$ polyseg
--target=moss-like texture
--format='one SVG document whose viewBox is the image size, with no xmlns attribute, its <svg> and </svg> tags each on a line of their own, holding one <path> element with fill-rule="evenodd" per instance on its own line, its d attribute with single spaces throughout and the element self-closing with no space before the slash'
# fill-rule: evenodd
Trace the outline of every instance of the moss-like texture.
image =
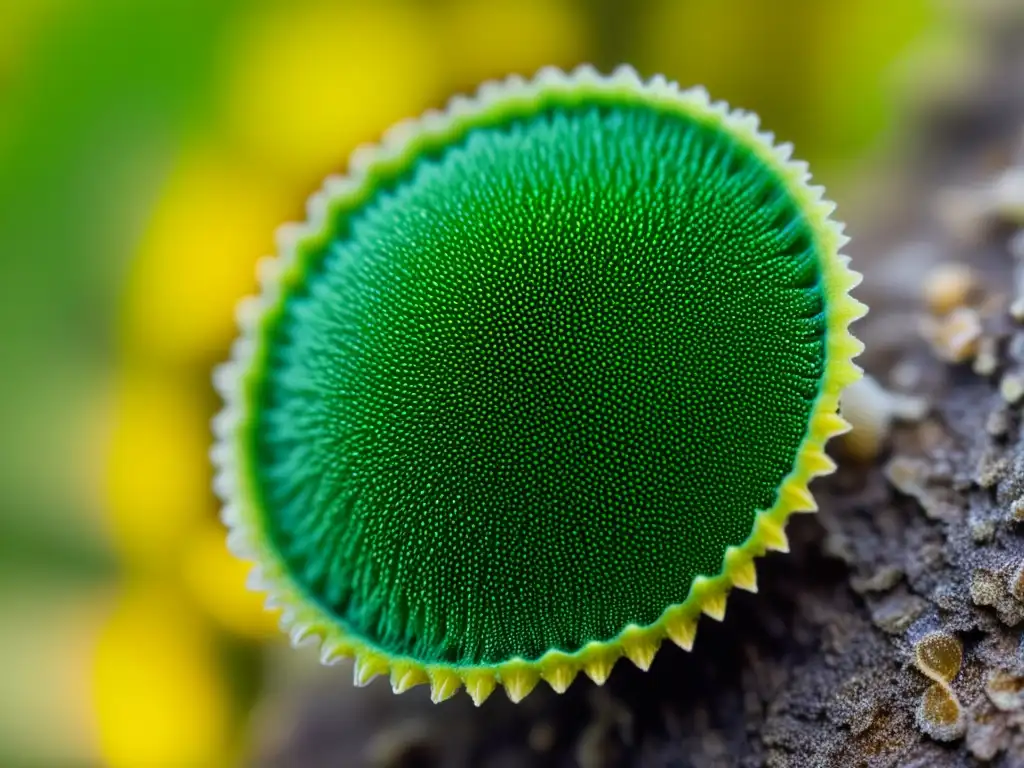
<svg viewBox="0 0 1024 768">
<path fill-rule="evenodd" d="M 846 294 L 856 280 L 837 252 L 842 240 L 817 189 L 806 186 L 806 171 L 756 131 L 756 122 L 661 81 L 642 84 L 628 70 L 606 80 L 584 71 L 572 78 L 550 73 L 531 84 L 513 83 L 402 130 L 399 139 L 357 162 L 357 177 L 326 187 L 310 227 L 294 238 L 253 319 L 248 347 L 226 375 L 229 407 L 222 435 L 229 518 L 243 554 L 255 556 L 299 634 L 322 634 L 329 653 L 358 655 L 357 681 L 391 670 L 397 690 L 430 678 L 437 699 L 465 684 L 479 701 L 500 681 L 518 699 L 542 676 L 562 690 L 580 667 L 600 681 L 620 653 L 645 667 L 665 635 L 689 647 L 700 611 L 720 617 L 731 584 L 753 587 L 752 557 L 786 543 L 780 527 L 792 511 L 814 509 L 806 481 L 832 467 L 820 448 L 845 425 L 835 414 L 839 390 L 858 374 L 850 359 L 860 349 L 846 328 L 864 310 Z"/>
<path fill-rule="evenodd" d="M 538 658 L 552 648 L 575 652 L 592 640 L 610 640 L 630 624 L 653 624 L 668 605 L 684 601 L 695 576 L 719 572 L 725 551 L 749 537 L 757 510 L 771 508 L 804 438 L 825 365 L 825 296 L 814 233 L 776 175 L 727 133 L 645 106 L 553 107 L 534 116 L 470 132 L 433 161 L 416 161 L 401 181 L 331 227 L 350 233 L 313 257 L 306 283 L 288 296 L 269 335 L 268 366 L 255 415 L 255 469 L 268 527 L 297 581 L 354 631 L 390 653 L 464 665 Z"/>
</svg>

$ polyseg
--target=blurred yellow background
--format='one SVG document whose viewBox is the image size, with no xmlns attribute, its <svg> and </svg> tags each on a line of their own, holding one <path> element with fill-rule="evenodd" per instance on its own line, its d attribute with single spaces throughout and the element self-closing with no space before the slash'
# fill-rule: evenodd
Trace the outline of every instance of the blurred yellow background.
<svg viewBox="0 0 1024 768">
<path fill-rule="evenodd" d="M 556 65 L 634 63 L 645 76 L 660 72 L 760 114 L 766 127 L 792 142 L 841 205 L 866 164 L 898 136 L 908 77 L 926 62 L 955 61 L 964 45 L 951 0 L 499 0 L 290 0 L 279 2 L 219 0 L 0 0 L 0 527 L 0 766 L 231 766 L 251 755 L 250 714 L 261 700 L 279 639 L 274 619 L 244 587 L 246 567 L 228 557 L 210 485 L 208 422 L 217 408 L 209 370 L 228 353 L 236 300 L 254 289 L 254 262 L 272 250 L 275 226 L 301 216 L 305 199 L 328 172 L 341 171 L 353 146 L 376 139 L 387 126 L 490 78 Z"/>
</svg>

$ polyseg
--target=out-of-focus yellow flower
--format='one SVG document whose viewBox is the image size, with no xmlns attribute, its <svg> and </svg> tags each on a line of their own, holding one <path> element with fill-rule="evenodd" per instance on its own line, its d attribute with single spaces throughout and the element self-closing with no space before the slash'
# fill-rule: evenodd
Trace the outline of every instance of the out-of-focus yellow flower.
<svg viewBox="0 0 1024 768">
<path fill-rule="evenodd" d="M 240 297 L 256 290 L 255 264 L 260 257 L 274 252 L 273 233 L 277 225 L 300 214 L 294 197 L 259 173 L 237 161 L 229 153 L 207 147 L 186 151 L 173 171 L 145 235 L 128 281 L 124 325 L 128 354 L 134 358 L 208 364 L 226 353 L 225 346 L 234 333 L 234 307 Z"/>
<path fill-rule="evenodd" d="M 26 575 L 14 570 L 0 584 L 0 612 L 5 618 L 0 637 L 0 678 L 3 682 L 0 698 L 0 744 L 6 760 L 14 764 L 58 766 L 93 764 L 97 755 L 90 680 L 93 644 L 105 606 L 94 585 L 83 584 L 81 589 L 70 588 L 62 578 L 51 579 L 36 571 Z"/>
<path fill-rule="evenodd" d="M 226 120 L 231 135 L 252 151 L 257 161 L 279 172 L 282 177 L 312 183 L 332 169 L 340 168 L 355 145 L 377 138 L 381 131 L 402 117 L 413 116 L 441 96 L 438 59 L 429 18 L 413 3 L 380 0 L 370 3 L 315 2 L 278 4 L 241 25 L 227 63 Z"/>
<path fill-rule="evenodd" d="M 121 374 L 112 402 L 112 419 L 107 468 L 108 521 L 114 545 L 133 569 L 154 572 L 174 568 L 182 547 L 199 522 L 213 514 L 214 502 L 209 488 L 210 474 L 205 461 L 210 440 L 207 428 L 208 414 L 197 392 L 167 375 L 132 369 Z"/>
<path fill-rule="evenodd" d="M 99 636 L 94 663 L 94 694 L 101 755 L 111 768 L 171 767 L 218 768 L 231 764 L 229 697 L 217 657 L 214 640 L 198 615 L 170 589 L 156 584 L 134 584 L 119 599 L 112 616 Z"/>
<path fill-rule="evenodd" d="M 226 547 L 226 532 L 223 526 L 214 520 L 209 520 L 190 539 L 185 557 L 184 568 L 185 583 L 196 602 L 221 625 L 238 635 L 259 640 L 283 638 L 278 626 L 279 611 L 264 609 L 264 595 L 247 589 L 246 580 L 252 565 L 233 556 Z"/>
<path fill-rule="evenodd" d="M 807 133 L 820 137 L 821 143 L 837 155 L 851 159 L 859 156 L 896 115 L 894 66 L 918 45 L 922 45 L 932 36 L 924 34 L 938 29 L 940 14 L 935 0 L 902 0 L 898 4 L 885 0 L 860 0 L 856 2 L 815 4 L 815 25 L 809 32 L 811 58 L 807 63 L 807 71 L 801 82 L 809 106 L 803 115 Z"/>
<path fill-rule="evenodd" d="M 474 87 L 480 81 L 513 73 L 529 76 L 543 65 L 555 65 L 568 69 L 586 59 L 591 50 L 589 20 L 580 13 L 579 4 L 568 0 L 454 0 L 441 10 L 441 23 L 446 41 L 444 58 L 450 79 L 458 87 Z"/>
<path fill-rule="evenodd" d="M 644 43 L 635 49 L 636 61 L 646 73 L 662 72 L 685 85 L 704 84 L 715 98 L 758 112 L 767 128 L 795 144 L 801 158 L 809 161 L 817 173 L 827 173 L 858 158 L 886 128 L 894 114 L 888 77 L 895 62 L 933 25 L 940 14 L 934 0 L 852 0 L 841 2 L 807 2 L 803 0 L 687 0 L 658 0 L 640 18 L 638 39 Z"/>
</svg>

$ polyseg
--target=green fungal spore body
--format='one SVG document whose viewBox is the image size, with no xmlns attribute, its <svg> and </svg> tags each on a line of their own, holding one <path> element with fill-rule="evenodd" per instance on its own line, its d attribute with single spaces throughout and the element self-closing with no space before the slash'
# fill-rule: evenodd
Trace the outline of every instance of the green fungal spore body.
<svg viewBox="0 0 1024 768">
<path fill-rule="evenodd" d="M 349 220 L 345 239 L 328 242 L 304 286 L 287 297 L 272 328 L 256 420 L 254 466 L 270 534 L 302 588 L 381 649 L 431 662 L 494 664 L 516 656 L 535 660 L 551 647 L 574 652 L 591 640 L 610 640 L 628 625 L 654 623 L 666 606 L 683 601 L 695 576 L 720 571 L 724 550 L 748 538 L 756 510 L 769 508 L 800 447 L 824 367 L 823 287 L 809 227 L 768 170 L 727 134 L 641 105 L 555 107 L 500 125 L 477 128 L 436 158 L 423 161 Z"/>
<path fill-rule="evenodd" d="M 688 647 L 700 612 L 719 617 L 730 585 L 753 587 L 752 557 L 786 545 L 782 527 L 789 512 L 813 508 L 806 481 L 830 468 L 821 446 L 845 425 L 835 414 L 839 390 L 858 373 L 849 359 L 859 350 L 846 328 L 863 310 L 846 293 L 857 280 L 837 252 L 841 237 L 818 193 L 752 123 L 661 81 L 642 85 L 629 70 L 605 79 L 585 70 L 572 77 L 549 72 L 532 83 L 514 81 L 417 124 L 404 125 L 383 147 L 357 158 L 352 177 L 329 183 L 312 204 L 312 222 L 288 236 L 283 259 L 268 270 L 263 298 L 248 306 L 241 348 L 220 378 L 227 400 L 215 452 L 234 548 L 260 565 L 259 584 L 276 598 L 295 637 L 319 636 L 326 656 L 354 655 L 358 683 L 388 671 L 397 690 L 429 681 L 438 700 L 465 684 L 479 703 L 499 682 L 518 700 L 542 677 L 561 691 L 581 668 L 599 682 L 622 653 L 646 667 L 663 636 Z"/>
</svg>

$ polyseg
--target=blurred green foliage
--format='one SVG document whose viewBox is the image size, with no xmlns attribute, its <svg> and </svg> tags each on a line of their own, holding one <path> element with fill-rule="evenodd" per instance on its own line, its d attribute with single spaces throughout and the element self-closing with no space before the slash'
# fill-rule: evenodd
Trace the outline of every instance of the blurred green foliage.
<svg viewBox="0 0 1024 768">
<path fill-rule="evenodd" d="M 237 3 L 200 0 L 142 3 L 101 0 L 51 0 L 30 42 L 5 72 L 0 135 L 0 235 L 4 254 L 0 279 L 0 366 L 4 372 L 0 419 L 10 439 L 0 443 L 0 478 L 6 514 L 0 517 L 0 562 L 24 557 L 39 548 L 59 547 L 60 561 L 75 560 L 81 546 L 82 522 L 67 515 L 64 489 L 55 484 L 82 450 L 81 396 L 95 394 L 96 376 L 111 359 L 110 341 L 120 278 L 167 167 L 168 157 L 184 132 L 200 129 L 215 53 L 215 44 Z"/>
</svg>

